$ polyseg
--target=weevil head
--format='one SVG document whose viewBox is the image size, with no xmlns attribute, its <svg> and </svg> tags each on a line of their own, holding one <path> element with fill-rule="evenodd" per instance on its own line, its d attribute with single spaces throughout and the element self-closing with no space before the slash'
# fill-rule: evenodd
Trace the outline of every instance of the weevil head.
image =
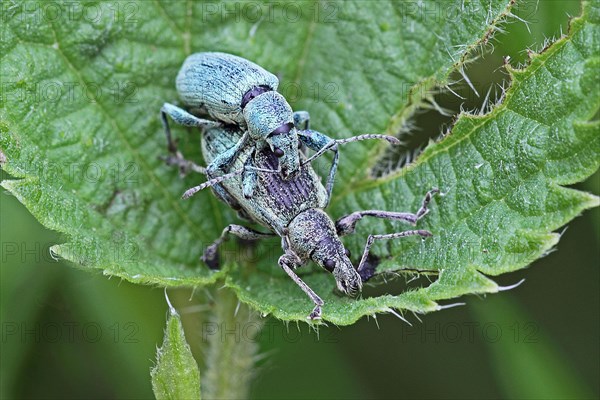
<svg viewBox="0 0 600 400">
<path fill-rule="evenodd" d="M 300 162 L 298 150 L 298 136 L 296 132 L 296 129 L 293 124 L 289 122 L 283 125 L 282 125 L 269 134 L 266 140 L 267 144 L 279 160 L 279 168 L 283 177 L 286 179 L 296 175 L 300 168 Z"/>
<path fill-rule="evenodd" d="M 349 296 L 356 296 L 362 289 L 362 280 L 349 259 L 349 255 L 338 237 L 332 220 L 321 209 L 310 209 L 301 213 L 293 219 L 288 228 L 288 237 L 293 251 L 302 259 L 310 259 L 320 266 L 334 275 L 338 289 Z"/>
<path fill-rule="evenodd" d="M 293 113 L 291 108 L 283 96 L 277 92 L 273 91 L 269 91 L 252 98 L 244 107 L 243 113 L 245 118 L 250 136 L 255 143 L 267 146 L 279 158 L 279 168 L 283 177 L 286 178 L 292 176 L 299 171 L 300 165 L 298 150 L 298 136 L 293 121 Z"/>
<path fill-rule="evenodd" d="M 338 289 L 345 294 L 353 297 L 359 294 L 362 289 L 362 281 L 360 275 L 358 274 L 349 258 L 344 254 L 338 254 L 334 258 L 329 254 L 324 254 L 324 260 L 321 266 L 329 271 L 334 275 Z"/>
</svg>

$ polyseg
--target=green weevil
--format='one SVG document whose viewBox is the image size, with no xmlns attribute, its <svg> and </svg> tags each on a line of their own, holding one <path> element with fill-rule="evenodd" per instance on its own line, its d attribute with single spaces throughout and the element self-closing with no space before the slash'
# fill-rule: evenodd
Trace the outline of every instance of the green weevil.
<svg viewBox="0 0 600 400">
<path fill-rule="evenodd" d="M 221 236 L 205 249 L 202 260 L 214 269 L 218 263 L 218 247 L 230 234 L 246 240 L 254 240 L 276 236 L 280 237 L 284 253 L 278 260 L 279 265 L 309 297 L 315 306 L 307 318 L 313 320 L 321 318 L 323 300 L 293 271 L 311 260 L 334 275 L 338 290 L 352 297 L 361 292 L 363 270 L 367 265 L 367 260 L 372 244 L 377 240 L 390 239 L 413 235 L 432 236 L 428 230 L 412 230 L 387 234 L 369 234 L 361 259 L 356 268 L 352 264 L 349 253 L 341 242 L 340 237 L 354 232 L 356 224 L 365 216 L 409 222 L 414 225 L 428 212 L 428 205 L 432 197 L 439 190 L 433 189 L 426 194 L 417 213 L 409 213 L 375 210 L 357 211 L 342 217 L 335 222 L 323 211 L 329 201 L 329 193 L 302 152 L 295 150 L 300 161 L 298 173 L 286 180 L 277 172 L 280 159 L 270 148 L 257 149 L 252 147 L 241 148 L 241 156 L 233 161 L 234 173 L 224 174 L 217 171 L 217 175 L 187 160 L 177 151 L 171 137 L 167 136 L 171 153 L 167 160 L 170 165 L 188 166 L 192 170 L 206 174 L 209 181 L 203 185 L 191 188 L 182 195 L 186 199 L 205 187 L 211 187 L 216 196 L 238 212 L 239 216 L 266 227 L 270 232 L 262 232 L 236 224 L 228 225 L 222 232 Z M 205 162 L 210 163 L 236 146 L 244 132 L 232 125 L 208 128 L 203 132 L 201 142 Z M 249 198 L 244 194 L 247 183 L 254 185 L 254 195 Z M 327 186 L 332 187 L 331 174 L 328 178 Z M 255 167 L 247 168 L 250 163 Z"/>
<path fill-rule="evenodd" d="M 183 64 L 176 79 L 177 91 L 188 111 L 166 102 L 161 109 L 161 116 L 166 134 L 170 136 L 167 114 L 177 123 L 186 126 L 205 128 L 220 127 L 231 125 L 238 127 L 242 133 L 233 146 L 213 157 L 207 167 L 209 175 L 217 175 L 219 170 L 223 173 L 229 172 L 236 159 L 249 148 L 257 152 L 267 148 L 279 159 L 278 170 L 285 180 L 297 173 L 301 168 L 297 148 L 302 144 L 317 152 L 307 162 L 330 150 L 335 154 L 329 174 L 333 178 L 336 173 L 338 162 L 337 146 L 344 143 L 368 139 L 382 139 L 394 144 L 400 144 L 399 140 L 392 136 L 376 134 L 364 134 L 341 140 L 335 140 L 322 133 L 309 129 L 310 115 L 305 111 L 294 112 L 286 100 L 277 90 L 279 82 L 277 77 L 256 64 L 238 56 L 217 52 L 204 52 L 190 55 Z M 245 183 L 246 197 L 251 197 L 255 187 L 250 183 Z M 254 167 L 251 162 L 246 164 L 246 170 Z M 212 119 L 199 118 L 203 114 Z M 327 189 L 331 195 L 331 185 Z"/>
</svg>

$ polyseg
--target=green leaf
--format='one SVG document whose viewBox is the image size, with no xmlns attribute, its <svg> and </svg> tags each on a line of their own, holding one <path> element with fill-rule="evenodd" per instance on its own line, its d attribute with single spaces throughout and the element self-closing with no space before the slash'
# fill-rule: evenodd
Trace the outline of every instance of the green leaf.
<svg viewBox="0 0 600 400">
<path fill-rule="evenodd" d="M 67 13 L 69 3 L 58 3 L 58 15 L 17 3 L 3 7 L 1 58 L 0 148 L 5 171 L 20 179 L 1 182 L 46 226 L 65 234 L 65 241 L 53 250 L 78 266 L 139 283 L 195 286 L 224 281 L 244 301 L 260 311 L 287 320 L 303 320 L 311 308 L 310 301 L 275 265 L 280 252 L 278 241 L 270 241 L 267 255 L 259 247 L 255 264 L 243 259 L 240 251 L 232 253 L 224 270 L 212 272 L 198 260 L 204 249 L 236 215 L 207 191 L 183 202 L 179 195 L 204 179 L 193 175 L 181 180 L 157 158 L 167 151 L 157 112 L 164 101 L 177 101 L 173 80 L 185 56 L 196 51 L 218 50 L 239 54 L 260 64 L 281 77 L 281 89 L 296 109 L 308 109 L 313 127 L 338 138 L 366 132 L 395 133 L 435 86 L 443 86 L 449 74 L 463 63 L 469 50 L 487 40 L 510 10 L 506 0 L 483 0 L 469 2 L 299 2 L 285 7 L 277 3 L 122 2 L 93 5 L 83 6 Z M 368 175 L 384 146 L 368 142 L 343 150 L 330 215 L 335 218 L 359 209 L 415 210 L 426 191 L 437 186 L 445 193 L 434 200 L 430 214 L 419 225 L 435 234 L 425 242 L 410 238 L 377 244 L 373 250 L 381 259 L 378 271 L 426 270 L 438 279 L 427 288 L 356 300 L 335 296 L 332 276 L 307 266 L 303 278 L 326 301 L 323 318 L 338 324 L 349 324 L 364 316 L 399 308 L 422 312 L 439 309 L 437 301 L 466 294 L 498 291 L 498 286 L 486 277 L 521 268 L 547 252 L 559 239 L 555 231 L 586 208 L 597 205 L 597 198 L 559 186 L 582 180 L 598 168 L 598 122 L 587 122 L 598 109 L 598 96 L 593 90 L 598 63 L 597 12 L 588 7 L 589 18 L 578 19 L 569 35 L 535 58 L 526 70 L 512 72 L 514 81 L 502 104 L 486 117 L 461 116 L 447 138 L 427 148 L 415 165 L 376 180 Z M 381 221 L 361 221 L 357 235 L 343 239 L 356 257 L 360 255 L 367 234 L 395 232 L 401 227 Z M 186 156 L 200 160 L 198 134 L 174 127 Z"/>
<path fill-rule="evenodd" d="M 157 350 L 157 361 L 156 365 L 151 372 L 153 390 L 157 399 L 200 399 L 200 375 L 198 367 L 187 342 L 186 341 L 181 321 L 174 308 L 170 307 L 170 314 L 167 320 L 167 325 L 163 345 Z"/>
<path fill-rule="evenodd" d="M 598 121 L 589 121 L 598 110 L 600 99 L 597 92 L 598 44 L 597 12 L 587 5 L 585 16 L 572 22 L 570 34 L 533 58 L 530 66 L 522 70 L 510 70 L 513 82 L 502 103 L 486 116 L 461 115 L 449 135 L 423 152 L 415 164 L 376 181 L 365 182 L 363 186 L 347 186 L 334 197 L 331 215 L 340 216 L 351 211 L 376 207 L 389 210 L 417 210 L 425 192 L 435 186 L 444 193 L 434 199 L 431 211 L 419 226 L 432 232 L 434 237 L 425 241 L 407 239 L 389 242 L 373 250 L 382 260 L 377 271 L 400 272 L 404 269 L 439 272 L 437 280 L 427 287 L 406 291 L 398 295 L 388 295 L 355 300 L 335 296 L 328 288 L 332 283 L 322 274 L 306 275 L 305 280 L 325 300 L 324 318 L 341 325 L 351 323 L 363 316 L 400 309 L 422 312 L 433 311 L 442 308 L 436 301 L 473 293 L 492 293 L 503 289 L 487 277 L 523 268 L 548 252 L 558 242 L 560 234 L 553 232 L 586 209 L 598 205 L 598 197 L 560 186 L 583 180 L 597 170 L 600 162 L 600 126 Z M 240 298 L 264 312 L 270 312 L 282 319 L 301 319 L 306 306 L 291 295 L 294 286 L 255 274 L 245 274 L 241 270 L 229 275 L 227 282 L 236 289 Z M 369 233 L 394 232 L 398 227 L 378 220 L 358 223 L 358 234 L 346 240 L 354 254 L 360 254 L 365 238 Z M 269 303 L 255 301 L 269 298 Z"/>
</svg>

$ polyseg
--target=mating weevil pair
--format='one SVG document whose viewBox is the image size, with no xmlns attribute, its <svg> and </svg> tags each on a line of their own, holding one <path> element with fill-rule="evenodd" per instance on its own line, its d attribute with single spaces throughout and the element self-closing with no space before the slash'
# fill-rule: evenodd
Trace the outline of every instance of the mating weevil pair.
<svg viewBox="0 0 600 400">
<path fill-rule="evenodd" d="M 171 154 L 166 163 L 205 174 L 209 181 L 185 192 L 184 199 L 209 185 L 217 197 L 239 212 L 240 216 L 268 228 L 270 232 L 264 233 L 239 225 L 232 224 L 226 227 L 219 238 L 206 249 L 202 258 L 212 268 L 218 265 L 217 249 L 230 233 L 248 241 L 277 235 L 281 237 L 284 254 L 277 260 L 280 266 L 310 298 L 315 306 L 307 318 L 320 319 L 323 300 L 297 276 L 294 270 L 311 260 L 333 274 L 339 290 L 352 297 L 362 290 L 361 272 L 365 267 L 370 248 L 375 240 L 390 239 L 413 235 L 430 236 L 430 231 L 416 230 L 369 236 L 358 266 L 354 267 L 339 237 L 354 232 L 356 223 L 365 216 L 404 221 L 414 224 L 429 211 L 427 207 L 436 189 L 427 193 L 419 210 L 415 214 L 376 210 L 356 211 L 334 222 L 323 210 L 329 202 L 338 158 L 336 145 L 364 138 L 390 138 L 383 135 L 365 135 L 339 141 L 307 129 L 308 114 L 304 112 L 293 114 L 285 99 L 273 90 L 277 87 L 277 79 L 258 66 L 244 59 L 220 53 L 202 53 L 189 56 L 178 75 L 178 90 L 188 106 L 201 109 L 220 122 L 201 119 L 172 105 L 164 104 L 161 114 Z M 182 125 L 203 127 L 201 143 L 204 157 L 209 166 L 205 169 L 185 159 L 177 150 L 168 128 L 166 113 Z M 309 161 L 329 150 L 336 151 L 325 188 Z M 317 152 L 309 159 L 297 148 L 298 139 Z M 252 114 L 243 109 L 270 91 L 274 93 L 252 106 Z M 226 173 L 231 168 L 234 172 Z"/>
<path fill-rule="evenodd" d="M 177 90 L 190 112 L 168 103 L 164 104 L 161 110 L 161 117 L 168 136 L 170 136 L 167 115 L 179 124 L 193 127 L 208 128 L 229 125 L 238 126 L 243 133 L 234 146 L 218 155 L 207 166 L 208 176 L 228 172 L 242 150 L 248 147 L 258 151 L 267 146 L 278 158 L 278 171 L 286 179 L 300 170 L 298 147 L 303 145 L 317 152 L 305 164 L 329 150 L 335 153 L 329 174 L 329 182 L 333 182 L 337 170 L 338 158 L 337 146 L 341 144 L 368 139 L 383 139 L 398 145 L 399 140 L 391 136 L 374 134 L 357 136 L 341 140 L 335 140 L 319 132 L 309 129 L 309 113 L 304 111 L 293 112 L 290 106 L 282 95 L 276 91 L 279 83 L 277 77 L 259 66 L 243 58 L 223 53 L 208 52 L 193 54 L 187 58 L 179 72 L 176 81 Z M 255 167 L 251 159 L 245 166 L 243 183 L 246 197 L 251 197 L 256 185 Z M 206 114 L 214 120 L 200 118 L 193 114 Z M 329 185 L 327 191 L 330 196 L 333 186 Z M 204 186 L 195 188 L 200 191 Z"/>
</svg>

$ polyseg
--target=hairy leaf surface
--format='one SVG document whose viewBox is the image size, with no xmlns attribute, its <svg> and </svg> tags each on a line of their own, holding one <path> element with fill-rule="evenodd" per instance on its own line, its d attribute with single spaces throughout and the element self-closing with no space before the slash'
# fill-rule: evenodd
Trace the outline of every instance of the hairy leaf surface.
<svg viewBox="0 0 600 400">
<path fill-rule="evenodd" d="M 394 133 L 434 85 L 444 85 L 449 73 L 460 65 L 469 49 L 488 39 L 510 9 L 506 0 L 483 0 L 470 2 L 298 2 L 293 7 L 275 3 L 233 3 L 238 12 L 228 12 L 227 5 L 190 2 L 122 2 L 98 4 L 98 17 L 92 20 L 67 11 L 67 3 L 58 3 L 64 11 L 56 16 L 27 11 L 19 2 L 4 8 L 0 65 L 2 100 L 0 111 L 2 167 L 17 179 L 2 182 L 46 227 L 62 232 L 66 239 L 53 250 L 81 268 L 98 270 L 140 284 L 199 286 L 222 281 L 256 309 L 285 320 L 303 320 L 312 306 L 307 298 L 276 266 L 281 251 L 277 240 L 267 242 L 254 251 L 231 242 L 225 249 L 226 268 L 211 272 L 198 258 L 228 223 L 239 222 L 234 213 L 206 190 L 188 201 L 179 199 L 184 190 L 205 180 L 192 174 L 181 180 L 158 159 L 167 149 L 157 112 L 164 101 L 177 102 L 174 79 L 185 56 L 198 51 L 226 51 L 249 58 L 281 77 L 281 89 L 295 108 L 310 111 L 312 127 L 338 138 L 360 133 Z M 427 148 L 414 165 L 375 181 L 368 175 L 383 147 L 374 143 L 350 144 L 341 149 L 341 164 L 329 213 L 335 218 L 360 209 L 416 211 L 426 191 L 437 186 L 442 192 L 418 227 L 430 230 L 435 236 L 424 241 L 412 237 L 375 244 L 372 252 L 380 258 L 378 271 L 426 271 L 434 282 L 427 287 L 357 300 L 336 296 L 332 275 L 308 266 L 302 278 L 325 299 L 324 320 L 347 325 L 364 316 L 399 308 L 425 313 L 439 308 L 437 301 L 467 294 L 498 291 L 498 286 L 487 277 L 522 268 L 547 252 L 560 238 L 554 231 L 599 201 L 594 196 L 563 187 L 582 180 L 598 169 L 600 140 L 598 121 L 589 121 L 598 109 L 598 9 L 587 5 L 585 16 L 573 22 L 570 34 L 533 58 L 528 68 L 510 71 L 513 81 L 502 103 L 486 116 L 461 115 L 449 135 Z M 344 239 L 357 262 L 368 233 L 389 233 L 410 227 L 374 220 L 360 221 L 357 234 Z M 185 156 L 201 161 L 198 132 L 173 127 Z"/>
</svg>

